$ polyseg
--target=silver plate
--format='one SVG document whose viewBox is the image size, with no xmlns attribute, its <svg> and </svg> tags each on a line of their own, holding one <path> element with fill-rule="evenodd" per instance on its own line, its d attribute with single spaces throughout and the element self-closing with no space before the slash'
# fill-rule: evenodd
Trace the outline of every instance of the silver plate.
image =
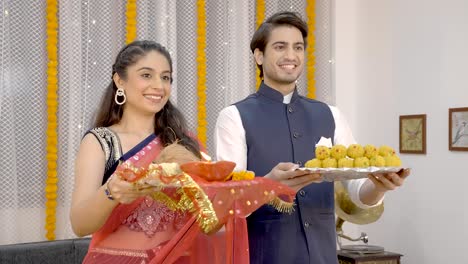
<svg viewBox="0 0 468 264">
<path fill-rule="evenodd" d="M 379 173 L 400 172 L 405 168 L 399 167 L 378 167 L 356 168 L 307 168 L 303 167 L 296 170 L 301 170 L 308 171 L 311 173 L 319 173 L 323 175 L 323 180 L 329 182 L 336 181 L 349 180 L 354 179 L 367 178 L 370 173 Z"/>
</svg>

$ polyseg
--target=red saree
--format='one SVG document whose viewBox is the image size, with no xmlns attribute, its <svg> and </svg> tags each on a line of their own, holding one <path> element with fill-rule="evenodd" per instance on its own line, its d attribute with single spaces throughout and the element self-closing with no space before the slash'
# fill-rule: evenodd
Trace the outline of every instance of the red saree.
<svg viewBox="0 0 468 264">
<path fill-rule="evenodd" d="M 83 263 L 115 263 L 192 264 L 196 263 L 217 264 L 249 264 L 249 251 L 247 229 L 245 217 L 264 204 L 280 197 L 290 203 L 296 193 L 287 187 L 265 178 L 257 177 L 252 180 L 236 181 L 209 181 L 198 175 L 189 175 L 179 170 L 175 173 L 169 173 L 163 169 L 171 166 L 152 164 L 161 150 L 157 137 L 117 167 L 116 174 L 121 177 L 137 184 L 143 180 L 147 183 L 150 182 L 156 186 L 161 186 L 161 190 L 153 195 L 139 199 L 128 205 L 121 204 L 116 207 L 102 228 L 94 233 L 88 253 Z"/>
</svg>

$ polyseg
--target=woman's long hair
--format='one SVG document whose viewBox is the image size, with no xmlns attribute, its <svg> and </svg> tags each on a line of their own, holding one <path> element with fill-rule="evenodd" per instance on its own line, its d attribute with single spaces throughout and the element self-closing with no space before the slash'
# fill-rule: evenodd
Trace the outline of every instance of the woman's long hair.
<svg viewBox="0 0 468 264">
<path fill-rule="evenodd" d="M 168 100 L 164 107 L 155 115 L 155 134 L 158 135 L 163 145 L 166 146 L 177 141 L 184 146 L 198 157 L 201 158 L 199 143 L 187 134 L 188 129 L 184 118 L 180 111 Z M 112 77 L 116 72 L 122 79 L 126 80 L 128 67 L 135 64 L 141 58 L 152 51 L 156 51 L 165 57 L 168 61 L 172 74 L 172 61 L 169 53 L 165 47 L 153 41 L 144 40 L 142 41 L 135 41 L 129 44 L 120 51 L 117 56 L 114 64 L 112 68 Z M 114 98 L 116 94 L 117 87 L 112 79 L 101 100 L 101 107 L 98 111 L 95 123 L 95 127 L 107 127 L 119 123 L 122 117 L 123 111 L 123 106 L 116 104 Z"/>
</svg>

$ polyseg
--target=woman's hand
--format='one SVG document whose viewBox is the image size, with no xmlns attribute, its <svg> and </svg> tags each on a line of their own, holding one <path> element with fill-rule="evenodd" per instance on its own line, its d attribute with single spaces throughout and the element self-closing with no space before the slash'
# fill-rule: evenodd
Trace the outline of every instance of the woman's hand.
<svg viewBox="0 0 468 264">
<path fill-rule="evenodd" d="M 125 204 L 130 204 L 135 200 L 140 197 L 149 195 L 157 190 L 157 188 L 153 186 L 149 185 L 137 185 L 133 183 L 128 182 L 119 178 L 117 175 L 113 174 L 109 179 L 107 183 L 106 183 L 108 190 L 114 199 L 120 203 Z"/>
</svg>

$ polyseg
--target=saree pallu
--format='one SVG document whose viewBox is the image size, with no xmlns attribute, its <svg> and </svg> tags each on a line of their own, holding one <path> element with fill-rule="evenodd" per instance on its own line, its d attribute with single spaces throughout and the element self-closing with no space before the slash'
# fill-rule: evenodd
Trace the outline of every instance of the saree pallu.
<svg viewBox="0 0 468 264">
<path fill-rule="evenodd" d="M 259 177 L 248 181 L 224 182 L 209 182 L 197 177 L 193 178 L 184 173 L 181 177 L 188 178 L 197 185 L 198 190 L 208 199 L 210 210 L 214 211 L 218 225 L 221 229 L 208 235 L 200 222 L 200 205 L 194 198 L 192 206 L 195 210 L 175 210 L 167 203 L 147 197 L 140 198 L 128 205 L 121 204 L 116 207 L 102 228 L 94 233 L 88 253 L 85 258 L 83 263 L 113 263 L 190 264 L 204 263 L 209 264 L 249 264 L 249 251 L 246 216 L 276 196 L 285 196 L 294 197 L 294 193 L 289 189 L 273 181 Z M 122 161 L 135 167 L 148 168 L 161 150 L 157 137 L 137 151 L 133 151 L 132 156 L 126 156 Z M 189 193 L 193 192 L 193 186 L 186 190 L 182 180 L 170 176 L 171 181 L 167 188 L 160 188 L 164 196 L 177 200 L 184 191 Z M 166 178 L 162 183 L 169 183 Z"/>
</svg>

